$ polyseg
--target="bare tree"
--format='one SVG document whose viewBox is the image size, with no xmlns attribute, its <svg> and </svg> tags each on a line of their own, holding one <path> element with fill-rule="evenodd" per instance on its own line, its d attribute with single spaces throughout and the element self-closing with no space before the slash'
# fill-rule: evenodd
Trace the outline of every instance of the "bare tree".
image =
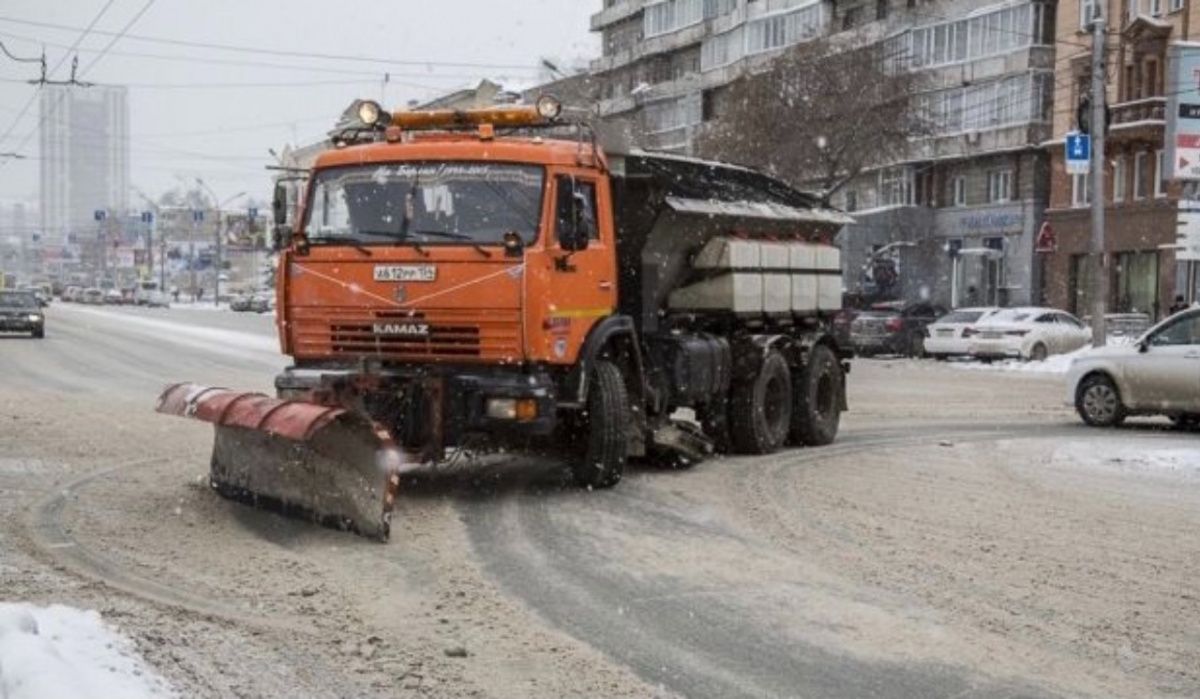
<svg viewBox="0 0 1200 699">
<path fill-rule="evenodd" d="M 903 68 L 903 57 L 888 55 L 883 44 L 846 48 L 825 40 L 798 46 L 731 84 L 717 102 L 717 118 L 706 127 L 697 140 L 698 151 L 705 156 L 763 169 L 793 183 L 817 189 L 825 201 L 866 168 L 902 159 L 911 139 L 929 130 L 918 106 L 919 77 Z"/>
</svg>

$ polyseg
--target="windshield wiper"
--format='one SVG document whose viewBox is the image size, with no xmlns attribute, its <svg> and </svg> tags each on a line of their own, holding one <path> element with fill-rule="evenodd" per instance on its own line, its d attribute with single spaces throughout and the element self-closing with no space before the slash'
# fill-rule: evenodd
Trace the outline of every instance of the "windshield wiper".
<svg viewBox="0 0 1200 699">
<path fill-rule="evenodd" d="M 469 235 L 451 231 L 433 230 L 416 231 L 415 235 L 421 236 L 438 237 L 455 240 L 468 241 L 475 250 L 489 259 L 492 255 L 486 248 Z"/>
<path fill-rule="evenodd" d="M 310 244 L 343 244 L 353 248 L 368 257 L 373 256 L 373 252 L 359 239 L 348 237 L 316 237 L 308 239 Z"/>
</svg>

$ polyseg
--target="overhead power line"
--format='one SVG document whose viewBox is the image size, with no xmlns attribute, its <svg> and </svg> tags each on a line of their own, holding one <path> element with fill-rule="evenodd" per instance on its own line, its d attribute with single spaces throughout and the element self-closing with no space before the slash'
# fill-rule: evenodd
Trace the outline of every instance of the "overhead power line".
<svg viewBox="0 0 1200 699">
<path fill-rule="evenodd" d="M 465 68 L 527 70 L 533 72 L 540 70 L 538 66 L 523 64 L 493 64 L 477 62 L 460 62 L 402 59 L 357 55 L 314 52 L 309 50 L 299 51 L 197 41 L 124 33 L 119 36 L 129 40 L 156 44 L 225 51 L 249 54 L 378 64 L 383 65 L 432 66 Z M 67 31 L 78 29 L 70 25 L 0 16 L 0 22 Z M 116 33 L 97 30 L 91 33 L 102 36 L 115 36 Z"/>
</svg>

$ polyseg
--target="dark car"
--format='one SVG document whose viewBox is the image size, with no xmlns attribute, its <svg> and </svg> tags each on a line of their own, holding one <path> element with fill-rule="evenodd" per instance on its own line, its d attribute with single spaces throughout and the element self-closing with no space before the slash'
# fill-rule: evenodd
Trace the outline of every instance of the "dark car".
<svg viewBox="0 0 1200 699">
<path fill-rule="evenodd" d="M 874 304 L 859 313 L 853 320 L 850 327 L 850 342 L 856 353 L 862 356 L 871 356 L 877 354 L 890 354 L 920 357 L 924 355 L 924 341 L 927 326 L 945 314 L 945 310 L 927 302 L 892 301 Z"/>
<path fill-rule="evenodd" d="M 41 305 L 33 292 L 29 291 L 8 291 L 0 290 L 0 332 L 26 332 L 37 338 L 44 337 L 45 320 Z"/>
</svg>

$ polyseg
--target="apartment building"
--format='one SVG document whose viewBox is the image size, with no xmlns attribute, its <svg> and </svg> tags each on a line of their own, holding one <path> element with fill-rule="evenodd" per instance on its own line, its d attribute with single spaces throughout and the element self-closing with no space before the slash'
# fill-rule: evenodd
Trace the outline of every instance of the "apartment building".
<svg viewBox="0 0 1200 699">
<path fill-rule="evenodd" d="M 1059 4 L 1057 34 L 1059 40 L 1051 160 L 1051 198 L 1046 217 L 1056 233 L 1057 250 L 1045 256 L 1045 296 L 1049 303 L 1085 315 L 1091 307 L 1091 270 L 1088 259 L 1091 225 L 1089 209 L 1092 193 L 1088 176 L 1067 174 L 1064 163 L 1063 136 L 1075 128 L 1076 109 L 1081 96 L 1090 93 L 1091 72 L 1088 25 L 1096 12 L 1103 12 L 1108 22 L 1107 65 L 1107 97 L 1111 113 L 1107 135 L 1104 198 L 1106 213 L 1105 241 L 1110 262 L 1109 309 L 1120 312 L 1145 312 L 1158 319 L 1166 313 L 1177 293 L 1193 301 L 1200 296 L 1194 268 L 1175 259 L 1177 204 L 1181 186 L 1171 181 L 1163 151 L 1167 114 L 1166 78 L 1172 68 L 1167 47 L 1173 43 L 1200 40 L 1200 11 L 1188 0 L 1069 0 Z"/>
<path fill-rule="evenodd" d="M 599 84 L 601 116 L 633 121 L 640 146 L 690 154 L 702 123 L 720 116 L 724 86 L 791 47 L 822 37 L 857 45 L 884 42 L 889 71 L 918 71 L 923 79 L 919 103 L 931 126 L 901 162 L 881 162 L 836 194 L 834 203 L 853 213 L 860 222 L 846 229 L 841 239 L 847 292 L 926 299 L 953 306 L 969 302 L 1026 303 L 1034 298 L 1033 241 L 1049 196 L 1047 156 L 1041 144 L 1050 139 L 1050 111 L 1054 89 L 1054 2 L 1039 0 L 849 0 L 606 0 L 604 9 L 592 17 L 592 29 L 602 34 L 602 55 L 590 67 Z M 889 288 L 883 288 L 879 269 L 890 268 Z"/>
</svg>

